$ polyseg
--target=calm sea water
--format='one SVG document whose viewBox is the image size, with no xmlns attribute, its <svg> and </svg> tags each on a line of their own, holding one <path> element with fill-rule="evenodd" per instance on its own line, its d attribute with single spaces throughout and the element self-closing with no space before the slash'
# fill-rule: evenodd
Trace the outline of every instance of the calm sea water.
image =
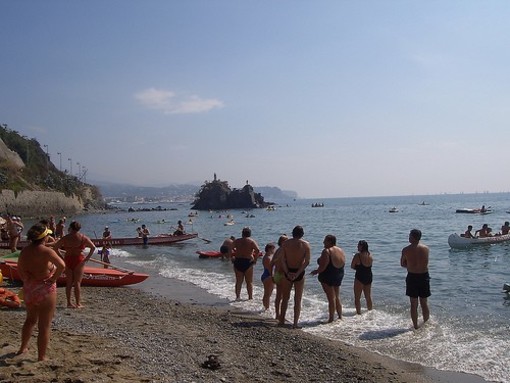
<svg viewBox="0 0 510 383">
<path fill-rule="evenodd" d="M 463 232 L 469 223 L 476 229 L 487 223 L 496 231 L 510 218 L 510 194 L 474 194 L 467 195 L 416 196 L 288 201 L 278 206 L 274 212 L 264 210 L 217 212 L 200 212 L 187 226 L 187 231 L 197 231 L 200 237 L 212 240 L 210 245 L 199 239 L 171 246 L 114 249 L 112 258 L 119 257 L 137 267 L 168 277 L 189 281 L 216 295 L 231 300 L 234 306 L 273 317 L 273 311 L 262 313 L 261 261 L 256 264 L 255 292 L 253 301 L 234 302 L 234 276 L 231 265 L 216 259 L 199 259 L 196 250 L 217 250 L 225 238 L 231 235 L 240 236 L 242 227 L 250 225 L 254 238 L 262 249 L 267 242 L 275 242 L 282 233 L 290 234 L 296 224 L 302 225 L 312 249 L 312 262 L 308 271 L 313 270 L 321 251 L 324 234 L 334 234 L 350 260 L 360 239 L 367 240 L 374 258 L 373 311 L 356 317 L 352 290 L 354 271 L 347 268 L 341 291 L 345 319 L 329 324 L 322 324 L 327 318 L 327 302 L 316 277 L 307 276 L 301 318 L 305 331 L 320 336 L 341 341 L 402 360 L 440 369 L 477 374 L 488 380 L 510 381 L 510 341 L 510 297 L 502 291 L 503 283 L 509 282 L 510 244 L 501 244 L 468 250 L 451 250 L 447 243 L 448 235 L 454 232 Z M 409 313 L 409 301 L 405 294 L 405 270 L 399 266 L 401 249 L 408 244 L 408 233 L 414 227 L 423 231 L 422 242 L 430 246 L 430 267 L 432 295 L 430 299 L 431 321 L 418 331 L 412 331 Z M 180 219 L 188 223 L 189 204 L 165 204 L 164 207 L 177 210 L 91 215 L 80 217 L 84 232 L 92 236 L 101 235 L 104 225 L 109 225 L 115 236 L 133 235 L 137 226 L 145 223 L 154 234 L 167 232 Z M 492 207 L 494 213 L 487 215 L 455 214 L 457 208 L 475 208 L 483 205 Z M 225 226 L 227 213 L 234 216 L 235 226 Z M 325 207 L 311 208 L 313 202 L 323 202 Z M 391 207 L 397 207 L 398 213 L 388 213 Z M 292 320 L 292 302 L 287 317 Z"/>
</svg>

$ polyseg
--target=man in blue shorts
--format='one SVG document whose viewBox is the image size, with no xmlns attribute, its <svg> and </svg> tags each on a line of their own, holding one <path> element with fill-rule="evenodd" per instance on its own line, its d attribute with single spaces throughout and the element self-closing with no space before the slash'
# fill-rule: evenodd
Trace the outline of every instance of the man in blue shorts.
<svg viewBox="0 0 510 383">
<path fill-rule="evenodd" d="M 422 309 L 423 322 L 426 322 L 429 318 L 430 314 L 427 299 L 431 295 L 430 288 L 430 277 L 428 272 L 429 252 L 429 248 L 420 243 L 422 232 L 417 229 L 410 230 L 409 239 L 410 245 L 406 246 L 402 251 L 401 262 L 401 266 L 407 269 L 408 273 L 406 279 L 406 295 L 410 297 L 410 305 L 411 303 L 410 313 L 414 328 L 418 330 L 418 302 Z"/>
</svg>

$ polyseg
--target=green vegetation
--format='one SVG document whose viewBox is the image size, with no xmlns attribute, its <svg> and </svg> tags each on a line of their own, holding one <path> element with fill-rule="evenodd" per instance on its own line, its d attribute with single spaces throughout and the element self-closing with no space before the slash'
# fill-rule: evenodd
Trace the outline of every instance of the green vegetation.
<svg viewBox="0 0 510 383">
<path fill-rule="evenodd" d="M 78 195 L 83 201 L 97 201 L 101 200 L 101 195 L 98 188 L 94 186 L 86 184 L 76 177 L 60 171 L 56 168 L 50 160 L 47 154 L 36 139 L 30 139 L 9 128 L 6 124 L 0 125 L 0 137 L 8 148 L 18 154 L 26 167 L 20 168 L 13 162 L 6 159 L 0 159 L 0 189 L 9 189 L 17 193 L 24 190 L 41 191 L 52 191 L 61 192 L 68 196 Z"/>
</svg>

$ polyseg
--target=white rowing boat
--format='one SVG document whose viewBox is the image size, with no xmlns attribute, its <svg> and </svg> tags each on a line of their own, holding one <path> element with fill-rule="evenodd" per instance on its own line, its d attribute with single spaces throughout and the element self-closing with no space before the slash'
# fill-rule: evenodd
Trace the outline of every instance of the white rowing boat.
<svg viewBox="0 0 510 383">
<path fill-rule="evenodd" d="M 489 237 L 477 238 L 468 238 L 462 237 L 456 233 L 452 234 L 448 237 L 448 243 L 451 248 L 460 249 L 464 249 L 469 248 L 480 245 L 488 245 L 506 242 L 510 240 L 510 234 L 502 235 L 497 235 Z"/>
</svg>

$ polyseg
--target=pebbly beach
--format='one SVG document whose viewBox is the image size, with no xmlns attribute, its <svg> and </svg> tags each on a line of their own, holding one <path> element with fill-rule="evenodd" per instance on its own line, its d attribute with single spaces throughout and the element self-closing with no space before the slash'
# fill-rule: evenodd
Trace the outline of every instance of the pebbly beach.
<svg viewBox="0 0 510 383">
<path fill-rule="evenodd" d="M 0 382 L 42 382 L 270 382 L 445 382 L 465 382 L 476 383 L 485 381 L 477 376 L 458 373 L 448 373 L 396 360 L 339 342 L 320 338 L 289 327 L 278 327 L 276 321 L 231 307 L 227 301 L 210 294 L 198 287 L 181 281 L 154 275 L 145 282 L 136 287 L 122 288 L 83 287 L 84 309 L 65 309 L 64 288 L 58 288 L 58 303 L 48 355 L 49 361 L 36 362 L 35 337 L 31 340 L 31 349 L 28 354 L 16 356 L 20 333 L 25 314 L 24 309 L 0 310 L 0 333 L 2 337 L 0 345 Z M 15 291 L 20 286 L 8 286 Z"/>
</svg>

